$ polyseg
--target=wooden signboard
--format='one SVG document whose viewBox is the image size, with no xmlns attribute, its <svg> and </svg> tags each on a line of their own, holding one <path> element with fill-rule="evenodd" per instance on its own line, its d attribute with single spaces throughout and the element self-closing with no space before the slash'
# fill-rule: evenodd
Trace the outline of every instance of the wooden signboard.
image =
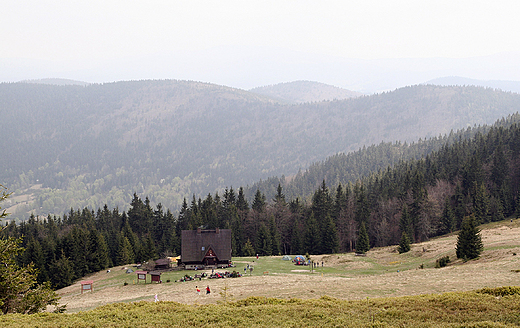
<svg viewBox="0 0 520 328">
<path fill-rule="evenodd" d="M 93 292 L 93 280 L 88 280 L 90 281 L 82 281 L 80 282 L 81 286 L 81 293 L 82 295 L 84 291 L 89 291 Z"/>
<path fill-rule="evenodd" d="M 138 281 L 137 279 L 138 284 L 139 282 L 139 280 L 144 280 L 146 284 L 146 276 L 148 272 L 146 271 L 136 271 Z"/>
</svg>

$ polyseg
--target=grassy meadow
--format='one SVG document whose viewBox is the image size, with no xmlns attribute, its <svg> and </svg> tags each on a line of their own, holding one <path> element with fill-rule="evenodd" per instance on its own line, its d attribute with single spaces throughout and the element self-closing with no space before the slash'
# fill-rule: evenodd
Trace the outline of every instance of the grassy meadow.
<svg viewBox="0 0 520 328">
<path fill-rule="evenodd" d="M 455 259 L 456 235 L 450 235 L 413 245 L 410 253 L 398 254 L 396 246 L 371 249 L 365 257 L 351 254 L 312 255 L 311 259 L 319 263 L 319 267 L 312 269 L 308 266 L 297 266 L 289 261 L 283 261 L 281 256 L 234 258 L 235 270 L 242 273 L 248 264 L 255 269 L 241 278 L 211 279 L 177 282 L 185 274 L 193 275 L 202 271 L 169 271 L 162 273 L 162 284 L 137 282 L 135 273 L 126 274 L 126 267 L 116 267 L 83 278 L 94 281 L 94 291 L 81 294 L 79 282 L 58 291 L 62 304 L 67 304 L 67 314 L 44 313 L 30 316 L 16 315 L 0 316 L 0 327 L 160 327 L 165 326 L 194 327 L 299 327 L 306 326 L 331 327 L 520 327 L 520 287 L 502 288 L 502 286 L 516 286 L 520 284 L 520 219 L 481 226 L 485 249 L 479 259 L 466 262 Z M 436 259 L 449 255 L 451 261 L 447 267 L 435 268 Z M 207 285 L 213 290 L 209 296 L 203 293 Z M 196 285 L 203 291 L 201 295 L 196 294 Z M 153 302 L 156 294 L 160 302 Z"/>
</svg>

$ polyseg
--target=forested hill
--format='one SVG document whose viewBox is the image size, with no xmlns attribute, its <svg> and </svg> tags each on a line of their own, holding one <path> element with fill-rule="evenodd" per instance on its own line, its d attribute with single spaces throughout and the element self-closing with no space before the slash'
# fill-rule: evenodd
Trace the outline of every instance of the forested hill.
<svg viewBox="0 0 520 328">
<path fill-rule="evenodd" d="M 283 176 L 261 180 L 246 188 L 244 192 L 246 196 L 251 199 L 258 190 L 264 194 L 267 199 L 274 199 L 279 185 L 283 186 L 284 192 L 288 199 L 310 200 L 315 191 L 325 180 L 327 184 L 333 185 L 353 183 L 372 174 L 402 162 L 424 158 L 433 152 L 459 141 L 468 140 L 479 134 L 485 134 L 492 128 L 507 127 L 516 124 L 520 124 L 520 113 L 515 113 L 499 120 L 495 124 L 470 127 L 445 135 L 428 139 L 420 139 L 416 142 L 409 143 L 405 142 L 383 142 L 379 144 L 361 148 L 353 152 L 336 154 L 322 161 L 311 164 L 307 169 L 289 177 Z"/>
<path fill-rule="evenodd" d="M 361 96 L 363 94 L 357 92 L 317 82 L 307 81 L 293 81 L 295 82 L 290 82 L 254 88 L 250 90 L 251 92 L 264 95 L 290 103 L 317 102 L 327 100 L 339 100 L 353 98 Z"/>
<path fill-rule="evenodd" d="M 211 84 L 187 81 L 164 80 L 121 82 L 83 86 L 71 85 L 62 86 L 22 83 L 0 83 L 0 119 L 3 124 L 0 134 L 3 144 L 0 166 L 0 182 L 15 192 L 9 201 L 19 206 L 9 209 L 13 217 L 32 212 L 36 214 L 63 213 L 73 208 L 109 206 L 126 209 L 134 192 L 147 195 L 153 204 L 161 203 L 168 208 L 177 209 L 184 197 L 190 198 L 194 194 L 200 197 L 229 186 L 247 185 L 270 176 L 292 175 L 311 164 L 338 153 L 356 150 L 365 145 L 378 144 L 382 141 L 410 141 L 437 136 L 469 125 L 491 123 L 499 118 L 518 111 L 520 95 L 476 87 L 444 87 L 428 85 L 408 87 L 386 93 L 352 99 L 288 105 L 268 97 L 242 90 Z"/>
</svg>

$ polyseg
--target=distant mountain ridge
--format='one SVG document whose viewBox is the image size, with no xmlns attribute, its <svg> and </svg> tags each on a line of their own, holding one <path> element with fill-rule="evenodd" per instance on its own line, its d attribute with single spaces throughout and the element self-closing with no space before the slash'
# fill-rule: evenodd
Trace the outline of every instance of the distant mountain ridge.
<svg viewBox="0 0 520 328">
<path fill-rule="evenodd" d="M 26 83 L 44 84 L 61 86 L 70 85 L 75 85 L 86 86 L 92 83 L 73 80 L 69 79 L 51 78 L 44 78 L 46 79 L 26 80 L 21 81 L 19 82 Z"/>
<path fill-rule="evenodd" d="M 294 82 L 289 82 L 266 86 L 258 87 L 248 90 L 251 92 L 264 95 L 285 101 L 291 103 L 299 103 L 324 101 L 341 100 L 358 97 L 364 94 L 353 91 L 322 83 L 310 81 L 292 81 Z"/>
<path fill-rule="evenodd" d="M 284 104 L 270 97 L 239 89 L 201 82 L 169 80 L 144 80 L 90 85 L 86 86 L 70 85 L 62 86 L 26 83 L 0 83 L 0 119 L 4 125 L 0 132 L 3 143 L 3 155 L 0 159 L 0 183 L 6 185 L 18 195 L 31 192 L 35 200 L 20 207 L 18 214 L 32 211 L 36 214 L 55 213 L 61 214 L 71 208 L 108 206 L 125 210 L 134 192 L 148 196 L 152 202 L 174 209 L 182 203 L 183 198 L 202 197 L 207 194 L 228 187 L 246 186 L 271 176 L 292 175 L 314 163 L 338 153 L 346 153 L 367 145 L 399 140 L 408 142 L 448 133 L 453 129 L 489 123 L 518 111 L 520 95 L 476 87 L 419 85 L 379 94 L 342 100 Z M 29 188 L 35 185 L 41 185 L 37 192 Z"/>
<path fill-rule="evenodd" d="M 491 80 L 482 80 L 472 79 L 463 77 L 453 76 L 449 76 L 451 77 L 446 77 L 434 79 L 426 82 L 423 84 L 428 84 L 448 86 L 452 85 L 463 86 L 478 86 L 490 88 L 499 89 L 503 91 L 508 91 L 518 93 L 520 93 L 520 81 Z"/>
</svg>

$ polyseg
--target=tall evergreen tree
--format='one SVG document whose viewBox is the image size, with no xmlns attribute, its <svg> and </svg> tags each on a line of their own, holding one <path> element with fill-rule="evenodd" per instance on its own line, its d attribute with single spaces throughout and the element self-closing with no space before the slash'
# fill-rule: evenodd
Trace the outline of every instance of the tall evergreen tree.
<svg viewBox="0 0 520 328">
<path fill-rule="evenodd" d="M 493 156 L 491 175 L 491 179 L 495 186 L 495 191 L 498 192 L 502 187 L 506 180 L 508 170 L 509 170 L 507 161 L 504 152 L 503 142 L 498 141 Z"/>
<path fill-rule="evenodd" d="M 257 189 L 254 200 L 252 204 L 252 209 L 257 212 L 260 213 L 264 212 L 266 206 L 266 202 L 265 195 L 262 194 L 259 189 Z"/>
<path fill-rule="evenodd" d="M 48 280 L 48 275 L 47 271 L 45 267 L 45 261 L 43 251 L 40 242 L 33 236 L 29 236 L 29 240 L 23 253 L 22 257 L 23 259 L 22 264 L 27 265 L 33 263 L 35 268 L 40 272 L 37 278 L 38 283 L 42 283 Z"/>
<path fill-rule="evenodd" d="M 236 206 L 238 211 L 248 211 L 249 209 L 249 205 L 245 197 L 243 187 L 240 187 L 239 190 L 237 198 Z"/>
<path fill-rule="evenodd" d="M 337 224 L 341 214 L 345 209 L 347 205 L 347 196 L 345 192 L 344 193 L 342 185 L 340 182 L 336 190 L 336 196 L 334 206 L 333 214 L 334 222 Z"/>
<path fill-rule="evenodd" d="M 369 238 L 367 230 L 364 222 L 361 222 L 359 232 L 358 238 L 356 244 L 356 253 L 360 253 L 363 254 L 369 251 L 370 247 Z"/>
<path fill-rule="evenodd" d="M 290 253 L 293 254 L 297 254 L 304 253 L 303 251 L 302 232 L 300 228 L 299 220 L 295 219 L 293 223 L 293 225 L 291 233 L 291 246 Z"/>
<path fill-rule="evenodd" d="M 256 249 L 259 255 L 265 255 L 269 256 L 272 255 L 272 251 L 271 246 L 272 245 L 271 238 L 268 228 L 266 227 L 264 223 L 261 223 L 257 235 Z"/>
<path fill-rule="evenodd" d="M 328 214 L 324 219 L 322 226 L 321 235 L 321 249 L 322 253 L 327 254 L 336 253 L 338 250 L 339 244 L 336 226 L 333 218 Z"/>
<path fill-rule="evenodd" d="M 283 189 L 280 183 L 279 183 L 277 188 L 277 192 L 273 200 L 275 203 L 280 205 L 284 206 L 288 203 L 286 203 L 285 194 L 283 193 Z"/>
<path fill-rule="evenodd" d="M 355 210 L 355 220 L 359 223 L 363 222 L 367 222 L 370 215 L 370 211 L 368 199 L 363 185 L 359 186 L 354 187 L 354 196 L 356 201 Z"/>
<path fill-rule="evenodd" d="M 133 262 L 135 256 L 133 252 L 132 247 L 127 237 L 122 234 L 120 234 L 119 239 L 119 245 L 117 253 L 117 262 L 116 260 L 117 265 L 122 265 L 129 264 Z"/>
<path fill-rule="evenodd" d="M 303 249 L 306 253 L 313 254 L 319 254 L 319 246 L 321 242 L 320 236 L 321 237 L 318 225 L 312 210 L 306 221 L 305 228 L 304 239 L 303 244 L 304 242 L 304 249 Z"/>
<path fill-rule="evenodd" d="M 409 251 L 410 251 L 411 247 L 410 244 L 410 240 L 406 232 L 402 231 L 402 236 L 399 244 L 398 249 L 399 254 L 405 253 Z"/>
<path fill-rule="evenodd" d="M 456 226 L 456 220 L 451 206 L 449 197 L 447 197 L 445 201 L 445 203 L 443 211 L 440 222 L 439 233 L 442 234 L 446 234 L 454 231 Z"/>
<path fill-rule="evenodd" d="M 230 219 L 229 219 L 232 232 L 232 248 L 233 256 L 243 256 L 244 236 L 243 230 L 244 228 L 236 208 L 235 205 L 232 205 L 229 210 Z"/>
<path fill-rule="evenodd" d="M 456 248 L 456 257 L 467 260 L 474 259 L 480 256 L 480 255 L 483 250 L 483 245 L 480 233 L 474 216 L 473 215 L 466 217 L 463 221 L 462 226 L 458 236 Z"/>
<path fill-rule="evenodd" d="M 243 256 L 245 256 L 250 257 L 255 255 L 255 250 L 250 240 L 251 239 L 247 239 L 247 241 L 244 246 L 243 249 Z"/>
<path fill-rule="evenodd" d="M 475 188 L 476 192 L 474 199 L 474 210 L 475 218 L 478 224 L 481 224 L 489 222 L 489 200 L 484 182 L 483 182 Z"/>
<path fill-rule="evenodd" d="M 271 251 L 273 255 L 277 255 L 281 254 L 280 235 L 274 219 L 274 217 L 271 217 L 269 221 L 269 231 L 271 239 Z"/>
<path fill-rule="evenodd" d="M 399 224 L 400 231 L 405 233 L 412 242 L 413 240 L 414 230 L 413 226 L 412 219 L 408 210 L 408 207 L 405 203 L 402 208 Z"/>
<path fill-rule="evenodd" d="M 96 272 L 107 268 L 109 261 L 108 247 L 102 234 L 93 228 L 89 233 L 89 246 L 88 244 L 89 251 L 87 255 L 89 272 Z"/>
<path fill-rule="evenodd" d="M 51 282 L 54 287 L 58 289 L 63 288 L 72 284 L 74 279 L 74 273 L 72 265 L 70 259 L 66 257 L 63 251 L 61 251 L 61 255 L 57 260 L 52 262 L 50 270 L 51 276 Z"/>
</svg>

